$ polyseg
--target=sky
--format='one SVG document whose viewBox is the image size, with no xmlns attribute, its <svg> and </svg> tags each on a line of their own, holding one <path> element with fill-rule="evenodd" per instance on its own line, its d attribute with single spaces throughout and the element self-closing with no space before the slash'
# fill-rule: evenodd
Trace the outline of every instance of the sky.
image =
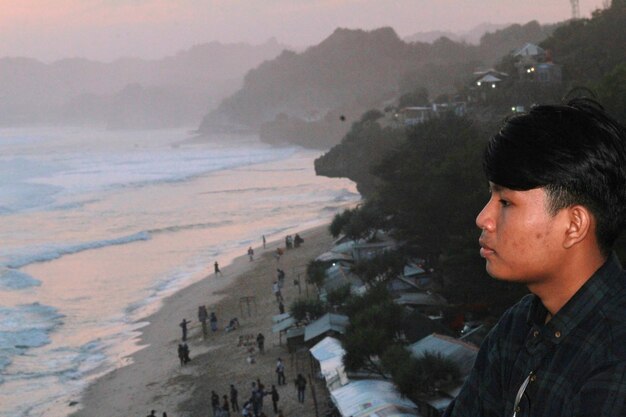
<svg viewBox="0 0 626 417">
<path fill-rule="evenodd" d="M 401 38 L 422 31 L 439 30 L 463 32 L 483 23 L 525 23 L 534 19 L 546 24 L 571 18 L 571 0 L 0 0 L 0 57 L 19 56 L 35 58 L 48 63 L 63 58 L 81 57 L 106 62 L 129 56 L 152 59 L 173 55 L 194 45 L 209 42 L 262 44 L 273 37 L 282 43 L 296 47 L 302 47 L 317 44 L 330 35 L 337 27 L 368 30 L 385 26 L 392 26 Z M 608 0 L 579 0 L 581 16 L 587 17 Z"/>
</svg>

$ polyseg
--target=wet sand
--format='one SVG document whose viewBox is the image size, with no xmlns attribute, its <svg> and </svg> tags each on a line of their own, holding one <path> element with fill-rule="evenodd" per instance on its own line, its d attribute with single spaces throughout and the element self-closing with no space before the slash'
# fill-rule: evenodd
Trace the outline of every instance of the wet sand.
<svg viewBox="0 0 626 417">
<path fill-rule="evenodd" d="M 332 241 L 325 225 L 299 233 L 305 240 L 300 248 L 287 250 L 277 263 L 274 254 L 278 246 L 284 247 L 284 242 L 270 242 L 265 249 L 255 247 L 255 259 L 251 263 L 246 255 L 237 258 L 229 265 L 222 268 L 223 276 L 214 276 L 212 264 L 206 268 L 211 272 L 206 278 L 166 298 L 160 310 L 144 320 L 149 323 L 142 331 L 140 343 L 146 347 L 132 355 L 130 364 L 107 374 L 88 387 L 78 405 L 79 409 L 71 417 L 109 417 L 146 416 L 153 408 L 160 417 L 165 410 L 169 417 L 203 417 L 212 416 L 210 397 L 212 389 L 222 396 L 229 393 L 229 385 L 234 383 L 238 390 L 240 407 L 250 395 L 252 382 L 259 378 L 268 392 L 276 384 L 275 363 L 279 356 L 285 361 L 287 386 L 277 386 L 280 396 L 279 406 L 285 417 L 298 416 L 316 416 L 309 383 L 304 404 L 298 403 L 293 382 L 298 372 L 308 375 L 311 366 L 305 354 L 296 357 L 288 353 L 284 341 L 279 346 L 279 336 L 271 332 L 272 316 L 278 314 L 278 304 L 272 290 L 272 284 L 276 279 L 276 267 L 283 269 L 286 274 L 285 284 L 282 290 L 286 308 L 300 296 L 314 296 L 314 288 L 305 286 L 305 268 L 309 261 L 330 248 Z M 197 317 L 198 306 L 203 304 L 217 315 L 219 330 L 204 339 Z M 255 337 L 259 332 L 265 334 L 265 354 L 255 354 L 256 363 L 248 364 L 249 352 L 245 346 L 238 346 L 241 336 L 251 335 Z M 188 339 L 191 362 L 181 368 L 177 354 L 177 348 L 182 339 L 179 324 L 183 318 L 190 320 Z M 232 317 L 237 317 L 241 325 L 237 330 L 227 333 L 224 328 Z M 270 417 L 274 415 L 271 400 L 268 395 L 264 400 L 264 413 Z M 323 398 L 320 386 L 316 385 L 318 399 Z M 293 283 L 299 276 L 300 288 Z M 248 303 L 241 297 L 250 297 Z"/>
</svg>

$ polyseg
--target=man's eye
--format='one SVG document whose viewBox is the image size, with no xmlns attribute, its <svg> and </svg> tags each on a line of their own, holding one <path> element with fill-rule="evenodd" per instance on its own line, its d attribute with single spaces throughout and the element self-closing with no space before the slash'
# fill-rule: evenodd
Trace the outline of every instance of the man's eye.
<svg viewBox="0 0 626 417">
<path fill-rule="evenodd" d="M 502 199 L 499 200 L 499 201 L 502 206 L 505 207 L 509 206 L 510 205 L 509 201 Z"/>
</svg>

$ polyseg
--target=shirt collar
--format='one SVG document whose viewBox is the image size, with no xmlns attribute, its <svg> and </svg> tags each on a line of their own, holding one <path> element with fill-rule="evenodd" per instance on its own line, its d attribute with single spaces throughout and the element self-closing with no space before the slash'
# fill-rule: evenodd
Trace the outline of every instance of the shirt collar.
<svg viewBox="0 0 626 417">
<path fill-rule="evenodd" d="M 599 305 L 602 300 L 609 298 L 612 294 L 616 293 L 615 289 L 623 284 L 620 275 L 622 271 L 621 265 L 615 253 L 612 253 L 605 263 L 601 266 L 547 324 L 544 324 L 547 310 L 536 295 L 533 299 L 528 313 L 527 320 L 530 325 L 536 325 L 540 327 L 547 327 L 552 341 L 557 344 L 579 325 L 581 321 Z"/>
</svg>

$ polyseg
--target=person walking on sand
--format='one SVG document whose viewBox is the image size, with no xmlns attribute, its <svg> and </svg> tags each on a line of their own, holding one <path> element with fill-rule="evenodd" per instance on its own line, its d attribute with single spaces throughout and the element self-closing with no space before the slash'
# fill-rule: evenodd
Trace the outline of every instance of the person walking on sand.
<svg viewBox="0 0 626 417">
<path fill-rule="evenodd" d="M 276 389 L 275 385 L 272 385 L 272 388 L 270 392 L 273 408 L 275 414 L 279 413 L 278 412 L 278 407 L 277 407 L 279 399 L 280 398 L 279 395 L 278 391 Z"/>
<path fill-rule="evenodd" d="M 297 389 L 298 399 L 299 403 L 304 403 L 305 395 L 305 393 L 307 382 L 303 375 L 298 373 L 295 383 Z"/>
<path fill-rule="evenodd" d="M 218 414 L 220 410 L 220 400 L 219 396 L 215 391 L 211 391 L 211 402 L 213 414 L 213 417 L 218 417 Z"/>
<path fill-rule="evenodd" d="M 208 321 L 208 313 L 206 307 L 207 306 L 202 305 L 198 307 L 198 319 L 200 322 L 202 326 L 203 337 L 206 338 L 208 334 L 207 319 Z"/>
<path fill-rule="evenodd" d="M 228 396 L 225 394 L 223 395 L 222 408 L 222 417 L 230 417 L 230 412 Z"/>
<path fill-rule="evenodd" d="M 180 361 L 180 365 L 184 367 L 185 363 L 184 349 L 182 344 L 178 344 L 178 357 Z"/>
<path fill-rule="evenodd" d="M 263 354 L 264 352 L 264 342 L 265 338 L 263 334 L 261 333 L 259 333 L 256 338 L 258 348 L 260 353 Z"/>
<path fill-rule="evenodd" d="M 277 383 L 280 387 L 282 385 L 286 385 L 285 378 L 285 373 L 284 375 L 285 368 L 284 363 L 280 357 L 277 360 L 276 368 L 275 371 L 277 375 Z"/>
<path fill-rule="evenodd" d="M 182 340 L 184 343 L 187 339 L 187 333 L 188 329 L 187 328 L 187 324 L 191 322 L 189 321 L 188 321 L 184 318 L 179 325 L 181 327 L 182 331 Z"/>
<path fill-rule="evenodd" d="M 266 239 L 265 235 L 262 235 L 262 241 L 263 247 L 265 250 L 266 246 Z"/>
<path fill-rule="evenodd" d="M 279 302 L 284 301 L 282 295 L 278 281 L 274 281 L 272 286 L 272 290 L 276 298 L 277 302 Z"/>
<path fill-rule="evenodd" d="M 249 247 L 247 252 L 249 257 L 249 261 L 251 262 L 253 261 L 254 251 L 252 248 L 253 247 Z"/>
<path fill-rule="evenodd" d="M 191 361 L 189 354 L 190 356 L 190 350 L 187 344 L 188 343 L 183 343 L 182 348 L 184 365 Z"/>
<path fill-rule="evenodd" d="M 279 306 L 278 304 L 279 312 L 280 314 L 284 314 L 285 312 L 285 308 L 283 302 L 284 301 L 279 301 Z"/>
<path fill-rule="evenodd" d="M 219 273 L 219 275 L 223 276 L 223 274 L 220 269 L 218 261 L 215 261 L 214 264 L 214 272 L 216 277 Z"/>
<path fill-rule="evenodd" d="M 238 411 L 240 410 L 238 402 L 238 392 L 234 385 L 235 384 L 230 384 L 230 399 L 231 407 L 233 411 Z"/>
<path fill-rule="evenodd" d="M 155 410 L 151 410 L 150 414 L 146 417 L 156 417 L 156 413 L 155 415 L 156 411 Z"/>
<path fill-rule="evenodd" d="M 217 318 L 215 313 L 211 311 L 210 316 L 210 325 L 212 332 L 216 332 L 218 329 L 217 322 Z"/>
</svg>

